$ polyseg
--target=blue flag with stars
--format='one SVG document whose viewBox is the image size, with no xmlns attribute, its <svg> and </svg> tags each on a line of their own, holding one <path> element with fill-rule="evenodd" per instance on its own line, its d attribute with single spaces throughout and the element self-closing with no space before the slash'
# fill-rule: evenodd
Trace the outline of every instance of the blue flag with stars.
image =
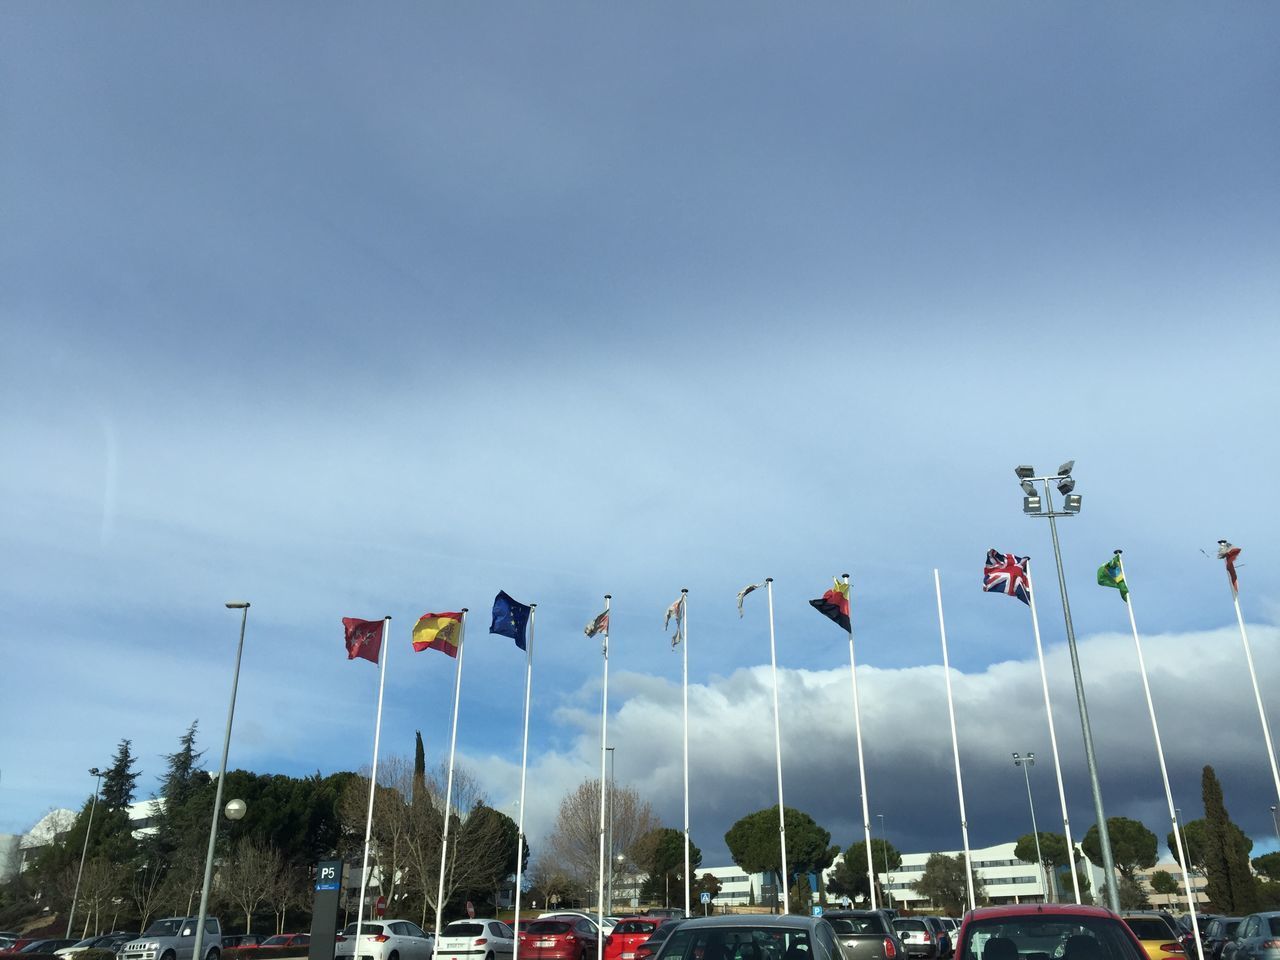
<svg viewBox="0 0 1280 960">
<path fill-rule="evenodd" d="M 504 591 L 500 591 L 495 599 L 492 614 L 492 621 L 489 633 L 512 638 L 521 650 L 526 650 L 526 630 L 532 608 L 515 600 Z"/>
</svg>

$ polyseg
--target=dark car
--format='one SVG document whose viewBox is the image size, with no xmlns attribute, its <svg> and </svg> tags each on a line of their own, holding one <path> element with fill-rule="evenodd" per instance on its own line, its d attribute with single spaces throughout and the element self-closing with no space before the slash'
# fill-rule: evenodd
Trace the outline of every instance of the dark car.
<svg viewBox="0 0 1280 960">
<path fill-rule="evenodd" d="M 643 912 L 644 916 L 655 918 L 680 919 L 685 919 L 687 915 L 685 911 L 681 908 L 664 908 L 652 908 Z"/>
<path fill-rule="evenodd" d="M 907 955 L 905 946 L 895 930 L 893 922 L 884 910 L 841 910 L 825 912 L 824 917 L 832 926 L 848 960 L 905 960 Z"/>
<path fill-rule="evenodd" d="M 79 941 L 68 947 L 61 948 L 55 952 L 55 956 L 70 960 L 83 951 L 92 949 L 108 950 L 116 954 L 124 944 L 136 938 L 137 934 L 117 931 L 92 937 Z"/>
<path fill-rule="evenodd" d="M 1280 912 L 1264 912 L 1250 915 L 1242 919 L 1233 938 L 1224 945 L 1221 956 L 1223 960 L 1280 960 Z"/>
<path fill-rule="evenodd" d="M 1214 917 L 1205 925 L 1201 927 L 1203 953 L 1206 960 L 1221 960 L 1225 943 L 1233 939 L 1243 918 L 1237 917 Z"/>
<path fill-rule="evenodd" d="M 32 953 L 53 953 L 57 950 L 77 944 L 79 940 L 72 938 L 59 938 L 55 939 L 45 939 L 35 940 L 29 943 L 18 952 L 19 954 Z"/>
<path fill-rule="evenodd" d="M 952 938 L 939 918 L 932 916 L 916 916 L 894 920 L 893 925 L 909 957 L 927 960 L 946 960 L 952 955 Z"/>
<path fill-rule="evenodd" d="M 787 915 L 731 915 L 696 918 L 682 922 L 670 933 L 655 956 L 655 960 L 784 960 L 842 960 L 842 953 L 833 928 L 824 918 Z"/>
<path fill-rule="evenodd" d="M 635 960 L 645 960 L 657 953 L 663 943 L 680 924 L 686 922 L 684 918 L 668 919 L 660 925 L 647 940 L 637 946 L 635 950 Z"/>
<path fill-rule="evenodd" d="M 1147 960 L 1147 956 L 1135 935 L 1117 915 L 1104 908 L 1078 905 L 1036 904 L 980 908 L 966 914 L 958 936 L 956 951 L 957 960 L 1076 960 Z"/>
</svg>

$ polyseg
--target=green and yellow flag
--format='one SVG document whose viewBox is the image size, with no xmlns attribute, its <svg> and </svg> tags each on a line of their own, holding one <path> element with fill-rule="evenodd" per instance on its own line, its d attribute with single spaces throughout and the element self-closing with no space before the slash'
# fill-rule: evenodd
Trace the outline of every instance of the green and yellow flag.
<svg viewBox="0 0 1280 960">
<path fill-rule="evenodd" d="M 1097 577 L 1098 584 L 1107 587 L 1118 589 L 1124 601 L 1127 602 L 1129 590 L 1121 566 L 1118 554 L 1109 561 L 1098 568 Z"/>
</svg>

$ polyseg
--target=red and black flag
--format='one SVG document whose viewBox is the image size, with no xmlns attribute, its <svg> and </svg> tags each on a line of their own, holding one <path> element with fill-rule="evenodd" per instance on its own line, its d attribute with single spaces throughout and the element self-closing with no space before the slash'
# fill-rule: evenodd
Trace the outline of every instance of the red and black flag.
<svg viewBox="0 0 1280 960">
<path fill-rule="evenodd" d="M 833 588 L 825 592 L 822 598 L 809 601 L 811 606 L 837 624 L 846 631 L 851 631 L 849 589 L 849 584 L 835 578 Z"/>
<path fill-rule="evenodd" d="M 1235 561 L 1242 550 L 1225 540 L 1219 540 L 1218 558 L 1224 560 L 1226 568 L 1233 592 L 1238 594 L 1238 582 Z"/>
</svg>

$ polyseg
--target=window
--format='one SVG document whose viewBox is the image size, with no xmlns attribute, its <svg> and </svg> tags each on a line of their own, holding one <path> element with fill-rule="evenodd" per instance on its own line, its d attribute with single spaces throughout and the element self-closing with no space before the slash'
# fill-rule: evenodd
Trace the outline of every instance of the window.
<svg viewBox="0 0 1280 960">
<path fill-rule="evenodd" d="M 1108 917 L 1059 915 L 1032 915 L 971 920 L 965 929 L 964 941 L 957 951 L 957 960 L 1143 960 L 1144 956 L 1135 945 L 1121 923 Z"/>
<path fill-rule="evenodd" d="M 1244 929 L 1241 935 L 1241 939 L 1256 937 L 1258 932 L 1258 924 L 1256 918 L 1251 916 L 1244 921 Z"/>
<path fill-rule="evenodd" d="M 413 923 L 407 921 L 402 923 L 402 925 L 406 930 L 407 935 L 419 938 L 425 938 L 426 936 L 423 930 Z"/>
</svg>

